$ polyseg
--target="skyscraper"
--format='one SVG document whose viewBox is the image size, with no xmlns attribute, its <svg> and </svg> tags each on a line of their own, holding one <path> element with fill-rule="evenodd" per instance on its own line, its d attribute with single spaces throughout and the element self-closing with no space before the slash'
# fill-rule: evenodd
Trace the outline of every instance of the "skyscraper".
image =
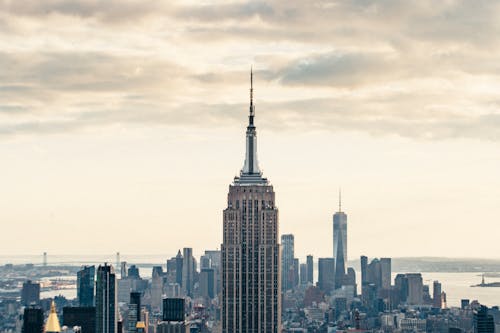
<svg viewBox="0 0 500 333">
<path fill-rule="evenodd" d="M 272 186 L 267 179 L 263 177 L 257 159 L 256 128 L 254 124 L 255 112 L 253 102 L 253 76 L 251 73 L 250 106 L 249 122 L 246 132 L 246 155 L 244 165 L 239 177 L 235 177 L 233 182 L 229 187 L 227 206 L 223 213 L 223 242 L 221 246 L 222 256 L 222 333 L 276 333 L 281 331 L 281 289 L 278 233 L 278 210 L 275 205 L 275 194 Z"/>
<path fill-rule="evenodd" d="M 387 290 L 391 289 L 391 258 L 381 258 L 380 260 L 381 280 L 381 288 Z"/>
<path fill-rule="evenodd" d="M 180 249 L 179 249 L 176 258 L 175 256 L 176 264 L 176 283 L 178 283 L 181 287 L 183 279 L 182 277 L 183 269 L 183 258 Z"/>
<path fill-rule="evenodd" d="M 300 283 L 301 285 L 305 285 L 308 283 L 307 274 L 307 264 L 303 264 L 305 263 L 299 265 L 300 269 L 299 267 Z"/>
<path fill-rule="evenodd" d="M 437 308 L 441 308 L 442 306 L 442 294 L 441 296 L 442 290 L 442 286 L 440 282 L 438 281 L 434 281 L 433 284 L 433 307 Z"/>
<path fill-rule="evenodd" d="M 22 333 L 42 333 L 44 328 L 44 319 L 43 310 L 40 308 L 25 307 L 23 317 L 23 322 Z"/>
<path fill-rule="evenodd" d="M 114 270 L 111 265 L 105 264 L 98 267 L 96 278 L 96 333 L 117 333 L 117 315 L 116 282 Z M 130 276 L 130 269 L 129 274 Z"/>
<path fill-rule="evenodd" d="M 423 305 L 423 281 L 421 273 L 407 273 L 406 276 L 408 283 L 408 290 L 407 303 L 411 305 Z"/>
<path fill-rule="evenodd" d="M 473 316 L 473 325 L 474 333 L 495 333 L 495 324 L 493 316 L 490 314 L 488 314 L 488 307 L 481 305 L 479 309 L 475 310 Z"/>
<path fill-rule="evenodd" d="M 335 258 L 318 258 L 318 286 L 324 293 L 331 294 L 334 288 L 335 284 Z"/>
<path fill-rule="evenodd" d="M 341 195 L 339 192 L 339 210 L 333 216 L 333 255 L 335 259 L 335 289 L 341 288 L 346 272 L 347 250 L 347 216 L 341 209 Z"/>
<path fill-rule="evenodd" d="M 312 255 L 308 255 L 306 259 L 307 271 L 307 282 L 313 284 L 314 282 L 314 264 L 313 257 Z"/>
<path fill-rule="evenodd" d="M 294 234 L 285 234 L 281 236 L 282 255 L 281 259 L 282 285 L 282 290 L 284 291 L 292 289 L 294 286 L 293 282 L 294 278 L 293 264 L 294 264 Z"/>
<path fill-rule="evenodd" d="M 90 307 L 94 306 L 94 293 L 95 271 L 95 266 L 83 266 L 81 270 L 77 272 L 77 296 L 79 303 L 80 307 Z"/>
<path fill-rule="evenodd" d="M 182 277 L 182 285 L 185 295 L 192 297 L 194 278 L 194 260 L 192 252 L 192 248 L 184 248 L 183 251 Z"/>
</svg>

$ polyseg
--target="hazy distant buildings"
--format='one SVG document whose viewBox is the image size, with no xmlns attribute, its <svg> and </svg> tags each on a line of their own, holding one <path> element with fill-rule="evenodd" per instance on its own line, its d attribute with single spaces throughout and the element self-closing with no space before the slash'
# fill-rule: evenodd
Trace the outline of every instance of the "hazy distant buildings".
<svg viewBox="0 0 500 333">
<path fill-rule="evenodd" d="M 341 287 L 343 283 L 346 272 L 347 252 L 347 216 L 341 209 L 341 199 L 339 193 L 339 210 L 333 216 L 333 256 L 335 260 L 335 290 Z"/>
<path fill-rule="evenodd" d="M 25 306 L 31 305 L 34 304 L 39 304 L 40 298 L 40 284 L 38 283 L 34 283 L 30 280 L 28 280 L 23 284 L 21 292 L 21 304 Z"/>
<path fill-rule="evenodd" d="M 278 233 L 278 211 L 275 205 L 275 194 L 267 179 L 263 177 L 258 165 L 257 158 L 256 128 L 254 124 L 254 109 L 251 87 L 250 109 L 249 122 L 246 133 L 246 155 L 244 165 L 239 177 L 235 178 L 229 189 L 227 200 L 227 207 L 223 213 L 222 274 L 222 333 L 274 333 L 281 332 L 281 290 Z"/>
<path fill-rule="evenodd" d="M 94 306 L 94 297 L 95 275 L 95 266 L 83 266 L 81 270 L 77 272 L 77 296 L 80 307 L 90 307 Z"/>
<path fill-rule="evenodd" d="M 334 289 L 335 285 L 335 258 L 318 258 L 318 286 L 320 290 L 327 294 L 331 294 Z"/>
<path fill-rule="evenodd" d="M 117 318 L 118 314 L 117 312 L 116 283 L 114 270 L 111 265 L 105 264 L 99 266 L 97 270 L 96 281 L 96 297 L 95 301 L 96 305 L 96 333 L 117 333 Z M 129 277 L 130 275 L 130 268 L 129 270 Z"/>
</svg>

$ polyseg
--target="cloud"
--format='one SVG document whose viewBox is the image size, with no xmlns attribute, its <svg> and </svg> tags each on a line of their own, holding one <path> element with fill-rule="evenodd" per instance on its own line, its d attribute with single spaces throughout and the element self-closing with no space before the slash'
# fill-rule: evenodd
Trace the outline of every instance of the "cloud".
<svg viewBox="0 0 500 333">
<path fill-rule="evenodd" d="M 0 0 L 0 132 L 5 137 L 12 135 L 60 133 L 117 125 L 180 126 L 202 127 L 241 124 L 241 114 L 246 108 L 248 69 L 252 63 L 261 84 L 258 103 L 263 109 L 265 120 L 276 130 L 309 130 L 360 131 L 376 135 L 393 135 L 437 139 L 463 136 L 497 140 L 498 104 L 497 88 L 500 83 L 500 67 L 495 55 L 499 49 L 499 5 L 489 1 L 421 1 L 415 2 L 358 0 L 334 1 L 213 2 L 209 5 L 196 3 L 140 1 L 52 0 L 41 2 Z"/>
</svg>

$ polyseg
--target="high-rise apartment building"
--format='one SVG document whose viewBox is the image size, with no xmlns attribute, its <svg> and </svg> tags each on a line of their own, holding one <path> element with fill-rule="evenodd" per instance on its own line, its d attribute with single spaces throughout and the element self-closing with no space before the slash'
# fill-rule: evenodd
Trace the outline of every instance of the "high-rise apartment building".
<svg viewBox="0 0 500 333">
<path fill-rule="evenodd" d="M 254 124 L 255 112 L 253 102 L 253 86 L 251 83 L 250 96 L 250 109 L 249 122 L 246 133 L 246 153 L 244 165 L 239 177 L 235 177 L 233 182 L 229 187 L 227 206 L 223 213 L 223 242 L 221 246 L 222 257 L 222 333 L 274 333 L 281 332 L 281 301 L 280 258 L 278 220 L 278 210 L 275 205 L 275 194 L 272 185 L 263 176 L 258 164 L 257 155 L 256 128 Z"/>
<path fill-rule="evenodd" d="M 117 306 L 116 281 L 114 270 L 112 266 L 106 263 L 98 267 L 96 277 L 96 296 L 95 300 L 96 306 L 96 333 L 117 333 L 117 315 L 118 317 Z M 129 271 L 129 277 L 130 275 L 130 269 Z"/>
<path fill-rule="evenodd" d="M 294 260 L 294 234 L 285 234 L 281 236 L 281 245 L 282 249 L 281 260 L 282 286 L 282 290 L 284 291 L 292 289 L 294 286 L 294 272 L 293 268 Z"/>
<path fill-rule="evenodd" d="M 312 255 L 308 255 L 306 259 L 307 271 L 307 282 L 313 284 L 314 282 L 314 262 L 313 257 Z"/>
<path fill-rule="evenodd" d="M 335 260 L 335 290 L 341 287 L 343 283 L 344 277 L 346 273 L 347 251 L 347 215 L 342 211 L 341 206 L 341 198 L 339 192 L 339 210 L 333 216 L 333 256 Z"/>
<path fill-rule="evenodd" d="M 95 275 L 95 266 L 83 266 L 81 270 L 77 272 L 77 296 L 80 307 L 90 307 L 94 306 L 94 297 Z"/>
</svg>

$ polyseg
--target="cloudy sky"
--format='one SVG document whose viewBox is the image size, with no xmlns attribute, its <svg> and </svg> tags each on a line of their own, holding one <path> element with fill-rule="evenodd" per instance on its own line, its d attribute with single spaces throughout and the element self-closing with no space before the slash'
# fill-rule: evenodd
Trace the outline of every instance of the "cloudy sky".
<svg viewBox="0 0 500 333">
<path fill-rule="evenodd" d="M 204 1 L 44 0 L 0 0 L 0 250 L 2 254 L 75 253 L 174 254 L 179 247 L 191 246 L 198 255 L 203 249 L 220 247 L 223 215 L 229 183 L 243 165 L 244 133 L 247 120 L 250 65 L 254 68 L 259 157 L 264 173 L 274 183 L 280 214 L 280 233 L 295 233 L 296 255 L 332 256 L 332 213 L 337 209 L 338 189 L 343 188 L 343 208 L 349 216 L 348 256 L 399 256 L 499 257 L 498 240 L 500 229 L 500 4 L 495 1 L 361 1 Z"/>
</svg>

